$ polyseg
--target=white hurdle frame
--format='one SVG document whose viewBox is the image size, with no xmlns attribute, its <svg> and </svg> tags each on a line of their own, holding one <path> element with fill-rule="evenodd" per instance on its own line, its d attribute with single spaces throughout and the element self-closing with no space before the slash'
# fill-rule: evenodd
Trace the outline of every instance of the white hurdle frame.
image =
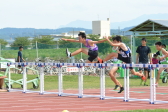
<svg viewBox="0 0 168 112">
<path fill-rule="evenodd" d="M 166 64 L 159 65 L 157 64 L 116 64 L 102 63 L 104 64 L 96 63 L 35 63 L 29 62 L 31 63 L 7 63 L 9 70 L 8 76 L 9 80 L 9 87 L 8 91 L 21 91 L 24 93 L 38 92 L 38 93 L 42 95 L 45 94 L 58 94 L 58 96 L 63 96 L 63 95 L 67 96 L 71 95 L 76 96 L 78 96 L 78 98 L 87 97 L 98 97 L 102 100 L 107 99 L 121 99 L 126 102 L 131 101 L 146 101 L 150 103 L 150 104 L 161 103 L 168 103 L 168 101 L 164 101 L 156 100 L 156 96 L 155 77 L 155 68 L 161 67 L 168 68 L 168 65 Z M 151 73 L 150 82 L 150 98 L 148 99 L 144 99 L 130 98 L 129 87 L 129 67 L 147 67 L 151 69 L 150 75 Z M 125 90 L 124 93 L 124 97 L 119 97 L 105 96 L 105 67 L 107 67 L 108 66 L 114 67 L 113 66 L 121 67 L 123 68 L 125 73 L 124 80 L 124 86 Z M 100 95 L 87 95 L 83 94 L 83 80 L 82 67 L 84 67 L 85 66 L 95 66 L 100 68 Z M 63 83 L 62 66 L 74 66 L 78 67 L 79 71 L 78 78 L 78 94 L 66 93 L 63 92 Z M 58 92 L 48 92 L 44 91 L 44 76 L 43 65 L 51 65 L 56 66 L 59 68 L 58 81 Z M 38 65 L 40 68 L 40 91 L 31 91 L 27 90 L 27 85 L 26 81 L 27 81 L 26 67 L 24 67 L 28 65 Z M 11 77 L 10 69 L 10 65 L 22 65 L 23 67 L 23 90 L 19 90 L 11 89 L 10 83 Z"/>
</svg>

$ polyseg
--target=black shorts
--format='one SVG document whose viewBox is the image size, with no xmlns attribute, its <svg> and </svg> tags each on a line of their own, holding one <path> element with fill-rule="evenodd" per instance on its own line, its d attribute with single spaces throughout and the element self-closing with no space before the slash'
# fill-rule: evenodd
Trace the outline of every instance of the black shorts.
<svg viewBox="0 0 168 112">
<path fill-rule="evenodd" d="M 143 67 L 145 68 L 141 67 L 137 70 L 141 71 L 145 70 L 143 71 L 149 71 L 148 67 Z M 149 63 L 145 63 L 139 62 L 139 64 L 147 64 Z"/>
<path fill-rule="evenodd" d="M 131 57 L 122 57 L 122 55 L 118 53 L 118 59 L 127 64 L 131 64 L 132 62 Z M 129 69 L 133 69 L 131 66 Z"/>
<path fill-rule="evenodd" d="M 94 59 L 96 59 L 98 55 L 98 51 L 94 51 L 90 50 L 88 52 L 89 57 L 88 58 L 88 59 L 91 63 Z"/>
<path fill-rule="evenodd" d="M 21 67 L 21 65 L 18 65 L 18 67 Z"/>
</svg>

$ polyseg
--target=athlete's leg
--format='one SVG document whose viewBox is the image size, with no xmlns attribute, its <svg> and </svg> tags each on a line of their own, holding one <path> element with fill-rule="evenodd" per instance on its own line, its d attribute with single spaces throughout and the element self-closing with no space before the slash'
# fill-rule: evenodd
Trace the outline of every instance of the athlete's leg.
<svg viewBox="0 0 168 112">
<path fill-rule="evenodd" d="M 111 53 L 104 58 L 106 59 L 103 59 L 103 62 L 107 61 L 113 58 L 118 58 L 118 53 L 113 53 L 115 52 Z"/>
<path fill-rule="evenodd" d="M 138 72 L 137 72 L 132 68 L 130 68 L 131 73 L 134 75 L 141 77 L 142 80 L 145 80 L 146 79 L 144 75 L 142 73 Z"/>
<path fill-rule="evenodd" d="M 118 67 L 113 67 L 109 72 L 109 76 L 110 76 L 112 81 L 117 85 L 119 85 L 121 88 L 122 86 L 118 80 L 117 80 L 115 76 L 116 74 L 117 69 L 118 71 Z"/>
<path fill-rule="evenodd" d="M 88 55 L 88 50 L 84 48 L 81 48 L 71 53 L 71 57 L 72 56 L 76 55 L 82 52 L 83 53 L 87 55 Z"/>
<path fill-rule="evenodd" d="M 158 84 L 160 77 L 161 72 L 165 69 L 163 68 L 159 68 L 158 74 L 157 75 L 156 84 Z"/>
</svg>

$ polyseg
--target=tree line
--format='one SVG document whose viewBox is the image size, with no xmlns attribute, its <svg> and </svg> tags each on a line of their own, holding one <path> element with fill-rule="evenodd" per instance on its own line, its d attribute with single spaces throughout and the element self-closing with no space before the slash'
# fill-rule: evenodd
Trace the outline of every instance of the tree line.
<svg viewBox="0 0 168 112">
<path fill-rule="evenodd" d="M 79 48 L 82 46 L 78 43 L 73 43 L 61 40 L 61 38 L 58 42 L 54 40 L 55 39 L 51 36 L 43 36 L 39 37 L 34 37 L 31 41 L 29 37 L 19 37 L 15 38 L 14 42 L 10 45 L 11 47 L 11 49 L 18 49 L 19 46 L 23 46 L 25 50 L 26 49 L 35 49 L 36 47 L 36 41 L 38 44 L 38 49 L 54 49 L 58 47 L 61 48 Z M 168 42 L 168 38 L 166 37 L 161 37 L 163 38 L 157 37 L 144 37 L 148 40 L 147 41 L 148 46 L 153 46 L 155 42 L 160 41 L 163 43 L 167 43 Z M 110 45 L 106 42 L 103 43 L 99 44 L 98 44 L 100 52 L 101 51 L 106 52 L 110 50 L 111 49 Z M 124 43 L 126 43 L 129 47 L 131 44 L 131 38 L 125 36 L 121 36 Z M 91 35 L 87 35 L 87 39 L 88 38 L 94 41 L 100 40 L 98 35 L 94 35 L 90 34 Z M 136 46 L 139 46 L 141 43 L 141 38 L 145 38 L 143 37 L 136 37 L 135 40 Z M 3 48 L 4 47 L 9 43 L 3 39 L 0 39 L 0 42 Z M 66 38 L 72 38 L 70 37 L 63 37 Z"/>
</svg>

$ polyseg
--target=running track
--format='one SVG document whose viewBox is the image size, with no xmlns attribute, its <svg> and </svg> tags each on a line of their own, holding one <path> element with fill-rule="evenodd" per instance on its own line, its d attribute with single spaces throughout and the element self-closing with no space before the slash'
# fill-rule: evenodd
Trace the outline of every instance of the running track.
<svg viewBox="0 0 168 112">
<path fill-rule="evenodd" d="M 79 111 L 116 111 L 125 110 L 146 109 L 168 109 L 168 104 L 158 104 L 152 105 L 147 102 L 132 101 L 128 102 L 123 102 L 122 100 L 110 99 L 103 100 L 99 100 L 99 98 L 86 98 L 88 97 L 82 98 L 77 98 L 77 96 L 64 96 L 60 97 L 55 94 L 50 94 L 40 95 L 37 93 L 26 93 L 26 94 L 19 92 L 0 92 L 0 112 L 51 112 L 60 112 L 64 110 L 69 110 L 70 112 Z M 130 88 L 130 97 L 137 98 L 149 98 L 149 88 Z M 168 101 L 168 91 L 167 87 L 160 87 L 158 88 L 157 89 L 157 100 L 164 100 Z M 119 94 L 115 91 L 109 90 L 111 89 L 106 89 L 107 94 L 105 95 L 110 96 L 118 96 L 122 97 L 123 93 Z M 84 90 L 84 93 L 90 95 L 92 94 L 99 95 L 99 90 L 93 89 L 89 89 L 91 90 Z M 77 90 L 64 90 L 64 92 L 73 93 L 77 93 Z"/>
</svg>

